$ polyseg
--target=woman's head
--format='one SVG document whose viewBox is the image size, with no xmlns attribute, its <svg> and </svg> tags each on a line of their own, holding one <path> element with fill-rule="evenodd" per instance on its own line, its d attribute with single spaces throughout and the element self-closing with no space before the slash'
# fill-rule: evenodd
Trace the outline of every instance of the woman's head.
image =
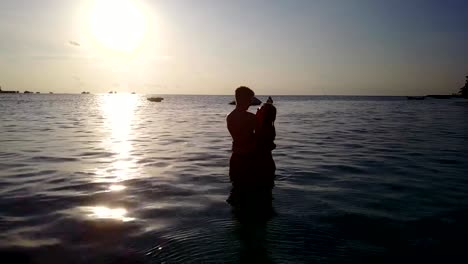
<svg viewBox="0 0 468 264">
<path fill-rule="evenodd" d="M 269 103 L 264 103 L 260 109 L 258 109 L 257 115 L 259 122 L 262 126 L 265 125 L 273 125 L 276 119 L 276 115 L 277 111 L 275 106 L 273 104 Z"/>
<path fill-rule="evenodd" d="M 265 108 L 264 118 L 264 122 L 269 123 L 273 123 L 276 119 L 276 115 L 277 111 L 276 107 L 272 104 L 268 103 L 269 104 L 264 104 L 262 108 Z"/>
</svg>

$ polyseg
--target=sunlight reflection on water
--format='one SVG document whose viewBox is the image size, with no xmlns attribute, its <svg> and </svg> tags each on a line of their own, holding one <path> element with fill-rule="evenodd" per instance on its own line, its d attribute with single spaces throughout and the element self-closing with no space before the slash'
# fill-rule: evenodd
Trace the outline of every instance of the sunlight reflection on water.
<svg viewBox="0 0 468 264">
<path fill-rule="evenodd" d="M 123 208 L 111 208 L 103 206 L 95 206 L 93 207 L 83 207 L 81 208 L 84 213 L 89 217 L 95 219 L 111 219 L 126 222 L 136 220 L 133 218 L 125 216 L 127 215 L 127 210 Z"/>
<path fill-rule="evenodd" d="M 121 191 L 127 188 L 125 187 L 127 186 L 121 185 L 110 185 L 109 190 L 112 191 Z"/>
<path fill-rule="evenodd" d="M 132 128 L 132 123 L 135 117 L 135 111 L 138 107 L 139 101 L 135 95 L 122 94 L 103 95 L 100 101 L 101 109 L 104 119 L 104 123 L 110 134 L 108 138 L 103 139 L 102 143 L 107 150 L 115 155 L 111 163 L 107 166 L 97 169 L 97 182 L 102 180 L 113 183 L 108 189 L 112 191 L 119 191 L 125 189 L 125 186 L 117 184 L 118 183 L 127 180 L 138 173 L 138 167 L 134 158 L 131 154 L 133 148 L 131 140 L 134 135 Z"/>
<path fill-rule="evenodd" d="M 134 158 L 131 154 L 133 147 L 131 141 L 133 136 L 132 123 L 135 117 L 135 110 L 137 109 L 139 101 L 135 95 L 122 94 L 103 95 L 99 102 L 101 111 L 104 118 L 104 124 L 109 136 L 103 139 L 102 143 L 107 151 L 115 155 L 111 162 L 100 168 L 96 171 L 97 182 L 109 182 L 108 191 L 116 192 L 123 191 L 127 187 L 119 183 L 131 178 L 138 173 L 138 167 Z M 126 208 L 110 208 L 102 206 L 87 207 L 88 216 L 98 219 L 113 219 L 120 220 L 125 222 L 135 220 L 126 216 L 127 212 Z"/>
</svg>

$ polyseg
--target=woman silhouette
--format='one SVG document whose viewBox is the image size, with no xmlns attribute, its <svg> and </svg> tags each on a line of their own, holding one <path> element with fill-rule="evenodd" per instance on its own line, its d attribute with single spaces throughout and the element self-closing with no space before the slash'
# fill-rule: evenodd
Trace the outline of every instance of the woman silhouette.
<svg viewBox="0 0 468 264">
<path fill-rule="evenodd" d="M 257 127 L 255 132 L 256 140 L 256 153 L 258 186 L 268 189 L 273 188 L 274 184 L 276 166 L 272 156 L 272 150 L 276 148 L 276 144 L 274 142 L 276 134 L 274 123 L 276 118 L 277 109 L 273 104 L 273 100 L 270 96 L 266 103 L 261 106 L 257 111 L 256 115 L 257 119 Z"/>
</svg>

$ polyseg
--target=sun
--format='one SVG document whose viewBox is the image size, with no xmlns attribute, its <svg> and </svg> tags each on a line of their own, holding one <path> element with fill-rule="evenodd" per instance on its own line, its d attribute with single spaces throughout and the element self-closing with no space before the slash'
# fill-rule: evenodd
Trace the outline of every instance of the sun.
<svg viewBox="0 0 468 264">
<path fill-rule="evenodd" d="M 94 37 L 97 42 L 105 47 L 116 51 L 127 52 L 131 52 L 137 48 L 141 43 L 145 33 L 145 18 L 143 13 L 135 3 L 133 0 L 96 0 L 91 13 L 91 30 Z"/>
</svg>

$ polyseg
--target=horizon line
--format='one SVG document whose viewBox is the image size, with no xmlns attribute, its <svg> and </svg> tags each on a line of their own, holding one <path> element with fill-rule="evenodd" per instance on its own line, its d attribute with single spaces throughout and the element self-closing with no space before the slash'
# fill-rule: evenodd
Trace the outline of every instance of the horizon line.
<svg viewBox="0 0 468 264">
<path fill-rule="evenodd" d="M 380 95 L 358 94 L 329 94 L 331 95 L 323 94 L 257 94 L 254 96 L 328 96 L 332 97 L 347 96 L 356 96 L 379 97 L 397 97 L 416 96 L 414 95 Z M 193 96 L 236 96 L 233 94 L 194 94 L 186 93 L 188 94 L 182 93 L 135 93 L 135 95 L 170 95 Z M 53 92 L 50 94 L 51 90 L 47 92 L 39 92 L 40 95 L 82 95 L 81 92 L 73 93 L 67 93 Z M 107 92 L 100 92 L 96 93 L 90 93 L 85 95 L 99 95 L 110 94 Z M 433 94 L 419 95 L 417 96 L 440 95 L 457 95 L 454 93 L 450 94 Z M 132 92 L 118 92 L 115 94 L 132 94 Z M 36 91 L 31 93 L 27 95 L 37 95 Z M 24 92 L 20 92 L 18 93 L 12 93 L 15 94 L 24 94 Z"/>
</svg>

